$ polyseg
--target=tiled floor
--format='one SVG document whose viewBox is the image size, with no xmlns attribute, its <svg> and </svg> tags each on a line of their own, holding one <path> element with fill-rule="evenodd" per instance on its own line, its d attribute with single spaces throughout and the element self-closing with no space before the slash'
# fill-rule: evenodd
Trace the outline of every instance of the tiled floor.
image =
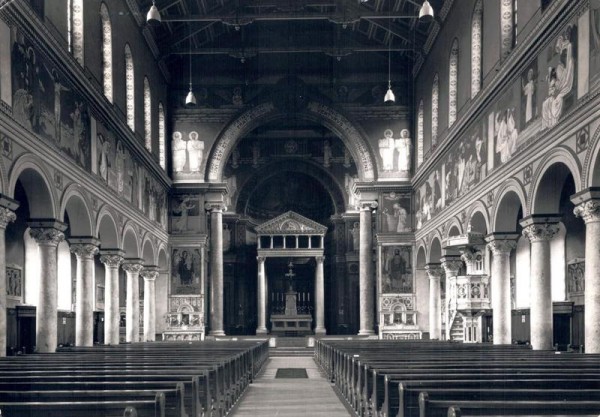
<svg viewBox="0 0 600 417">
<path fill-rule="evenodd" d="M 304 417 L 308 416 L 313 417 L 325 416 L 330 417 L 346 417 L 350 415 L 338 398 L 326 378 L 321 375 L 320 371 L 312 358 L 300 357 L 278 357 L 269 359 L 266 368 L 248 389 L 232 414 L 233 417 L 268 417 L 272 416 L 291 417 Z M 275 379 L 275 375 L 278 368 L 303 368 L 307 369 L 308 379 Z"/>
</svg>

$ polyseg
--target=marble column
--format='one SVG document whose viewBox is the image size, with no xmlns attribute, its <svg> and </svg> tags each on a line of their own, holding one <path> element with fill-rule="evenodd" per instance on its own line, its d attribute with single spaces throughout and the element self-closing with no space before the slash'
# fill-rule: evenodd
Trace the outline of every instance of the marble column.
<svg viewBox="0 0 600 417">
<path fill-rule="evenodd" d="M 533 215 L 522 219 L 520 223 L 523 227 L 522 234 L 530 240 L 530 300 L 532 300 L 530 309 L 531 345 L 534 350 L 549 350 L 553 348 L 553 314 L 551 286 L 551 263 L 550 240 L 557 234 L 559 229 L 558 223 L 560 216 Z"/>
<path fill-rule="evenodd" d="M 40 260 L 40 276 L 39 297 L 36 312 L 36 351 L 42 353 L 55 352 L 57 345 L 57 326 L 58 322 L 57 299 L 57 245 L 65 239 L 64 231 L 67 229 L 67 225 L 61 222 L 53 220 L 34 220 L 29 223 L 31 237 L 38 243 Z"/>
<path fill-rule="evenodd" d="M 318 256 L 314 259 L 316 259 L 315 293 L 315 311 L 316 319 L 315 334 L 320 335 L 325 335 L 326 331 L 324 319 L 324 312 L 325 308 L 324 305 L 325 301 L 324 292 L 324 256 Z"/>
<path fill-rule="evenodd" d="M 93 339 L 94 319 L 93 321 L 95 276 L 94 271 L 94 257 L 98 252 L 99 240 L 92 237 L 77 237 L 69 239 L 70 249 L 76 256 L 77 263 L 76 278 L 76 325 L 75 346 L 93 346 Z"/>
<path fill-rule="evenodd" d="M 126 291 L 126 342 L 131 343 L 139 342 L 139 275 L 143 268 L 143 259 L 126 259 L 122 267 L 125 270 L 127 278 Z"/>
<path fill-rule="evenodd" d="M 257 256 L 258 266 L 258 284 L 257 282 L 258 307 L 257 311 L 258 319 L 256 334 L 266 334 L 267 332 L 266 322 L 267 298 L 266 277 L 265 264 L 266 258 L 262 256 Z"/>
<path fill-rule="evenodd" d="M 429 278 L 430 287 L 429 296 L 429 311 L 430 339 L 441 339 L 441 292 L 440 279 L 445 275 L 442 267 L 436 263 L 430 263 L 425 266 L 425 268 Z"/>
<path fill-rule="evenodd" d="M 359 291 L 360 327 L 358 335 L 363 336 L 374 335 L 374 312 L 375 282 L 373 270 L 372 226 L 372 210 L 376 208 L 378 204 L 374 201 L 366 201 L 360 203 L 359 262 Z"/>
<path fill-rule="evenodd" d="M 518 234 L 493 233 L 485 237 L 488 247 L 492 253 L 491 268 L 491 302 L 493 317 L 493 344 L 512 344 L 511 307 L 510 264 L 510 255 L 512 250 L 516 249 Z"/>
<path fill-rule="evenodd" d="M 120 325 L 119 281 L 119 268 L 123 261 L 123 251 L 116 249 L 111 250 L 101 250 L 100 255 L 100 261 L 104 264 L 105 270 L 105 297 L 104 320 L 104 343 L 108 345 L 118 345 L 120 341 L 119 331 Z"/>
<path fill-rule="evenodd" d="M 222 216 L 225 206 L 221 203 L 207 203 L 206 208 L 210 213 L 211 228 L 210 245 L 210 256 L 211 278 L 213 297 L 213 303 L 210 334 L 214 336 L 224 336 L 223 299 L 224 282 L 223 273 L 223 231 Z"/>
<path fill-rule="evenodd" d="M 585 336 L 585 353 L 600 353 L 600 253 L 599 249 L 600 245 L 600 190 L 594 187 L 583 191 L 573 196 L 571 199 L 577 205 L 574 210 L 574 214 L 584 220 L 586 226 L 585 247 L 585 289 L 584 294 L 585 310 L 584 314 Z"/>
<path fill-rule="evenodd" d="M 13 210 L 18 207 L 18 203 L 13 200 L 6 199 L 6 197 L 1 197 L 0 200 L 0 357 L 6 356 L 7 344 L 7 301 L 6 262 L 5 239 L 5 232 L 7 225 L 17 219 Z M 2 204 L 4 199 L 12 204 Z M 21 283 L 23 289 L 23 280 Z"/>
<path fill-rule="evenodd" d="M 142 272 L 140 273 L 144 280 L 144 305 L 143 312 L 144 334 L 144 341 L 152 342 L 155 341 L 156 327 L 156 301 L 155 282 L 159 274 L 157 266 L 145 266 Z"/>
</svg>

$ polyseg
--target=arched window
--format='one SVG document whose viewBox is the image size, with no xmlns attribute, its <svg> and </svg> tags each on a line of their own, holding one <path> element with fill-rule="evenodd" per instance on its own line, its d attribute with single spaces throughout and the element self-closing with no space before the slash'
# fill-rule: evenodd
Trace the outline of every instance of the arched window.
<svg viewBox="0 0 600 417">
<path fill-rule="evenodd" d="M 67 14 L 68 12 L 67 21 L 67 39 L 69 51 L 71 52 L 79 64 L 83 66 L 84 64 L 84 42 L 83 9 L 84 0 L 68 0 Z"/>
<path fill-rule="evenodd" d="M 145 146 L 148 151 L 152 152 L 152 111 L 151 94 L 150 85 L 147 77 L 144 77 L 144 130 Z"/>
<path fill-rule="evenodd" d="M 458 57 L 459 51 L 458 40 L 454 39 L 451 49 L 449 61 L 449 109 L 448 120 L 449 126 L 453 125 L 456 119 L 457 113 L 457 97 L 458 75 Z"/>
<path fill-rule="evenodd" d="M 134 65 L 131 50 L 127 43 L 125 46 L 125 55 L 126 89 L 126 111 L 127 123 L 131 130 L 135 132 L 135 99 L 134 76 Z"/>
<path fill-rule="evenodd" d="M 423 100 L 421 100 L 419 104 L 418 110 L 417 123 L 417 168 L 422 164 L 424 155 L 423 154 L 424 129 L 424 109 Z"/>
<path fill-rule="evenodd" d="M 103 89 L 106 97 L 112 104 L 113 100 L 113 94 L 112 49 L 112 30 L 110 18 L 107 6 L 103 2 L 100 7 L 100 12 L 102 24 L 102 54 L 103 76 Z"/>
<path fill-rule="evenodd" d="M 438 120 L 439 98 L 439 77 L 437 72 L 434 77 L 432 88 L 432 96 L 431 101 L 432 105 L 431 126 L 431 142 L 432 146 L 437 145 L 438 127 Z"/>
<path fill-rule="evenodd" d="M 471 98 L 474 98 L 479 92 L 481 88 L 482 78 L 482 27 L 483 5 L 483 0 L 478 0 L 475 5 L 472 17 L 471 49 Z"/>
<path fill-rule="evenodd" d="M 159 146 L 159 162 L 161 167 L 166 170 L 166 151 L 165 144 L 166 140 L 165 117 L 163 105 L 160 101 L 158 107 L 158 124 Z"/>
<path fill-rule="evenodd" d="M 501 58 L 506 58 L 512 49 L 514 45 L 515 34 L 514 29 L 514 0 L 501 0 Z"/>
</svg>

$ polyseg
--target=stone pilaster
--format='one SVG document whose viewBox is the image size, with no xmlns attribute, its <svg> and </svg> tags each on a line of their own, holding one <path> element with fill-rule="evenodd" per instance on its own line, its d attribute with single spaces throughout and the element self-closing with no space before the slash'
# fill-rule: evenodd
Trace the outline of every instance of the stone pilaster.
<svg viewBox="0 0 600 417">
<path fill-rule="evenodd" d="M 119 298 L 119 268 L 123 261 L 123 251 L 116 249 L 109 250 L 103 249 L 100 253 L 100 261 L 105 265 L 105 283 L 104 336 L 104 343 L 110 345 L 115 345 L 119 344 L 120 311 Z"/>
<path fill-rule="evenodd" d="M 143 312 L 144 334 L 144 341 L 152 342 L 155 341 L 156 330 L 156 302 L 155 281 L 159 274 L 157 266 L 144 266 L 144 268 L 140 274 L 144 280 L 144 307 Z"/>
<path fill-rule="evenodd" d="M 376 209 L 379 204 L 375 201 L 361 201 L 360 206 L 359 259 L 359 292 L 360 324 L 359 335 L 367 336 L 374 335 L 374 310 L 375 288 L 375 282 L 373 270 L 372 229 L 372 210 Z"/>
<path fill-rule="evenodd" d="M 214 336 L 221 336 L 225 335 L 224 329 L 223 306 L 224 276 L 223 278 L 223 228 L 222 215 L 226 207 L 223 203 L 207 203 L 205 207 L 210 213 L 211 230 L 210 243 L 210 259 L 211 271 L 212 293 L 213 298 L 212 303 L 211 329 L 210 334 Z"/>
<path fill-rule="evenodd" d="M 585 324 L 585 353 L 600 353 L 600 326 L 598 326 L 600 319 L 600 252 L 598 248 L 600 247 L 600 188 L 593 187 L 576 194 L 570 198 L 576 206 L 574 212 L 575 216 L 580 217 L 584 220 L 586 226 L 585 247 L 585 290 L 584 294 L 585 310 L 584 322 Z"/>
<path fill-rule="evenodd" d="M 516 249 L 518 234 L 508 234 L 494 233 L 489 235 L 485 239 L 488 247 L 492 253 L 491 272 L 491 301 L 493 316 L 493 344 L 512 344 L 511 309 L 510 268 L 510 254 L 512 250 Z"/>
<path fill-rule="evenodd" d="M 4 357 L 6 355 L 7 345 L 7 301 L 6 296 L 7 292 L 6 271 L 6 251 L 5 232 L 8 224 L 16 220 L 16 215 L 14 212 L 18 207 L 18 203 L 14 200 L 5 197 L 0 195 L 0 357 Z"/>
<path fill-rule="evenodd" d="M 40 277 L 39 298 L 36 313 L 36 346 L 37 352 L 44 353 L 55 352 L 57 345 L 57 325 L 58 319 L 57 312 L 57 245 L 65 239 L 64 231 L 67 229 L 67 225 L 61 222 L 54 220 L 34 220 L 29 223 L 31 237 L 38 243 L 40 258 Z"/>
<path fill-rule="evenodd" d="M 76 280 L 76 333 L 75 342 L 76 346 L 93 346 L 93 322 L 94 300 L 94 257 L 99 251 L 98 247 L 100 243 L 98 239 L 91 237 L 78 237 L 69 239 L 70 249 L 76 256 L 77 263 Z"/>
<path fill-rule="evenodd" d="M 267 334 L 266 320 L 267 300 L 266 273 L 265 268 L 265 264 L 266 258 L 262 256 L 257 256 L 258 266 L 258 280 L 257 284 L 258 306 L 257 313 L 258 311 L 258 322 L 256 332 L 258 334 Z"/>
<path fill-rule="evenodd" d="M 442 321 L 441 312 L 441 289 L 440 282 L 441 278 L 445 276 L 445 271 L 438 263 L 430 263 L 425 266 L 425 268 L 429 278 L 430 287 L 429 296 L 429 309 L 430 339 L 441 339 L 441 319 Z"/>
<path fill-rule="evenodd" d="M 561 216 L 551 215 L 533 215 L 523 219 L 519 222 L 523 226 L 522 234 L 530 240 L 531 244 L 530 259 L 530 299 L 534 300 L 531 304 L 530 314 L 531 320 L 531 344 L 534 350 L 549 350 L 553 348 L 553 317 L 551 287 L 551 264 L 550 241 L 559 231 L 558 222 Z"/>
<path fill-rule="evenodd" d="M 143 268 L 143 259 L 126 259 L 122 267 L 125 271 L 127 276 L 126 297 L 126 342 L 131 343 L 139 342 L 139 275 Z"/>
<path fill-rule="evenodd" d="M 324 319 L 324 305 L 325 301 L 324 292 L 324 264 L 325 256 L 318 256 L 314 259 L 316 259 L 315 293 L 315 311 L 316 319 L 315 334 L 319 335 L 324 335 L 326 331 Z"/>
</svg>

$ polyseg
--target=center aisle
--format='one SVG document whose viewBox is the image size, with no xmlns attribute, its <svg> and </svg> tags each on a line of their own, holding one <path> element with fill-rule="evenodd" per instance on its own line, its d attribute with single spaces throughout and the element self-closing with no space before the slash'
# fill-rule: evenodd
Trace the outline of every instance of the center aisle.
<svg viewBox="0 0 600 417">
<path fill-rule="evenodd" d="M 346 417 L 351 416 L 333 390 L 326 378 L 321 375 L 320 370 L 312 358 L 302 357 L 275 357 L 268 360 L 266 368 L 250 386 L 231 415 L 235 417 L 278 416 L 292 417 L 296 416 L 303 417 L 309 416 Z M 304 368 L 309 378 L 275 378 L 278 369 L 285 368 Z"/>
</svg>

